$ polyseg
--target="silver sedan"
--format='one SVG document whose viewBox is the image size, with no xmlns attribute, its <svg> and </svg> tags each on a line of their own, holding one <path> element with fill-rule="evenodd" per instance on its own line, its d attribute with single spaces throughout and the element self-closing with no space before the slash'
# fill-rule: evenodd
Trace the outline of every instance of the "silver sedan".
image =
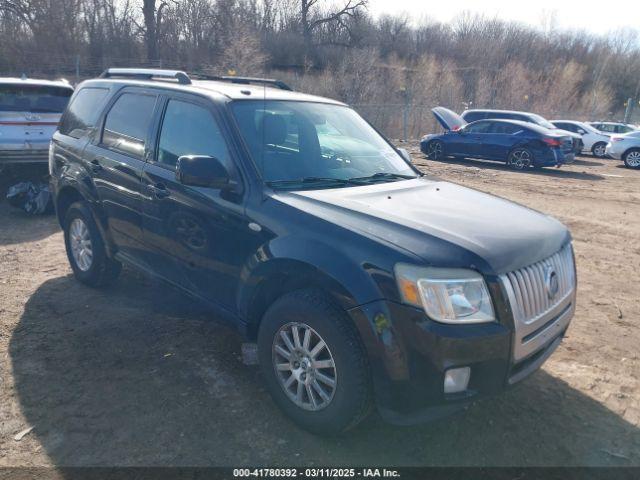
<svg viewBox="0 0 640 480">
<path fill-rule="evenodd" d="M 616 159 L 620 159 L 624 161 L 625 165 L 629 168 L 640 169 L 640 130 L 622 135 L 613 135 L 606 147 L 606 155 Z"/>
</svg>

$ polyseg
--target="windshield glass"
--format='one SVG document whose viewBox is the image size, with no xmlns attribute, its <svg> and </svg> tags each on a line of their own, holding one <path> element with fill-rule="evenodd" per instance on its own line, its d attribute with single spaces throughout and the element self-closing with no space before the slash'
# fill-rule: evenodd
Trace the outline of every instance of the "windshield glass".
<svg viewBox="0 0 640 480">
<path fill-rule="evenodd" d="M 544 118 L 536 114 L 531 114 L 531 118 L 539 125 L 549 129 L 557 129 L 557 127 L 550 122 Z"/>
<path fill-rule="evenodd" d="M 62 113 L 66 106 L 73 91 L 71 88 L 49 86 L 29 85 L 2 85 L 0 88 L 0 111 L 11 112 Z"/>
<path fill-rule="evenodd" d="M 343 106 L 308 102 L 286 101 L 238 101 L 233 103 L 232 109 L 241 133 L 264 180 L 269 184 L 304 182 L 327 183 L 332 186 L 361 182 L 366 178 L 377 181 L 389 181 L 417 177 L 416 173 L 398 153 L 365 121 L 354 110 Z"/>
</svg>

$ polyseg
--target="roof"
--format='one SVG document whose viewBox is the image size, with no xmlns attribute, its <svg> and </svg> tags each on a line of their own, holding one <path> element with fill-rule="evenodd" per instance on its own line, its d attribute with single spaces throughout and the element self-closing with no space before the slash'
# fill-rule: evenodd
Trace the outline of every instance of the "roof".
<svg viewBox="0 0 640 480">
<path fill-rule="evenodd" d="M 491 109 L 468 109 L 470 110 L 465 110 L 465 112 L 463 112 L 463 116 L 465 113 L 478 112 L 485 112 L 502 113 L 515 114 L 532 115 L 532 112 L 518 111 L 509 110 Z"/>
<path fill-rule="evenodd" d="M 74 89 L 67 81 L 61 80 L 51 81 L 53 80 L 38 79 L 26 78 L 26 79 L 15 77 L 0 77 L 0 84 L 19 85 L 49 86 L 61 87 L 65 88 Z"/>
<path fill-rule="evenodd" d="M 547 133 L 548 129 L 537 124 L 529 122 L 519 120 L 503 119 L 482 119 L 472 123 L 485 121 L 489 121 L 494 122 L 512 124 L 517 125 L 521 127 L 530 129 L 538 132 L 539 133 Z"/>
<path fill-rule="evenodd" d="M 216 77 L 209 79 L 199 79 L 197 74 L 190 78 L 185 72 L 170 70 L 142 69 L 107 69 L 99 78 L 86 81 L 92 84 L 109 85 L 134 85 L 197 93 L 211 97 L 225 97 L 231 100 L 272 100 L 312 102 L 344 105 L 343 103 L 327 98 L 286 90 L 287 86 L 275 80 L 239 77 Z M 275 88 L 278 84 L 285 88 Z"/>
</svg>

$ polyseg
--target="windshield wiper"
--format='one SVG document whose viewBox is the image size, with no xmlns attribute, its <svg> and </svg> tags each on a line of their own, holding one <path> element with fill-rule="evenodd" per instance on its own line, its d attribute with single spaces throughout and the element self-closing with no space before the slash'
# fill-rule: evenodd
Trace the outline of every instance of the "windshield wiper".
<svg viewBox="0 0 640 480">
<path fill-rule="evenodd" d="M 365 183 L 373 181 L 382 180 L 397 180 L 410 179 L 417 178 L 417 176 L 402 174 L 386 172 L 379 172 L 369 176 L 367 176 L 350 178 L 349 181 L 355 183 Z"/>
<path fill-rule="evenodd" d="M 330 177 L 304 177 L 299 179 L 281 180 L 277 180 L 266 182 L 266 184 L 272 187 L 289 187 L 301 185 L 308 185 L 323 184 L 338 185 L 342 186 L 345 185 L 352 184 L 351 180 L 346 179 L 342 179 Z"/>
</svg>

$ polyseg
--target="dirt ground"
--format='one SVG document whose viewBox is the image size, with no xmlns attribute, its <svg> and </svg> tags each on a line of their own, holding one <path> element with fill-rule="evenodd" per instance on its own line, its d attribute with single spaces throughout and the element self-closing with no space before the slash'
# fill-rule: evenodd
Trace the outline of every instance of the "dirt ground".
<svg viewBox="0 0 640 480">
<path fill-rule="evenodd" d="M 561 219 L 573 232 L 579 278 L 578 309 L 565 342 L 540 371 L 517 388 L 498 397 L 480 400 L 458 415 L 426 425 L 400 428 L 385 424 L 376 416 L 343 438 L 317 438 L 298 429 L 279 412 L 264 389 L 257 368 L 245 366 L 240 359 L 240 338 L 190 299 L 127 268 L 116 286 L 99 292 L 74 282 L 64 252 L 62 235 L 53 216 L 30 217 L 0 201 L 0 466 L 152 465 L 191 466 L 226 465 L 510 465 L 640 465 L 640 172 L 621 168 L 622 162 L 582 157 L 573 166 L 530 173 L 513 173 L 501 165 L 470 161 L 428 162 L 413 146 L 414 160 L 423 170 L 448 180 L 511 199 Z M 16 441 L 15 435 L 31 427 L 31 431 Z"/>
</svg>

